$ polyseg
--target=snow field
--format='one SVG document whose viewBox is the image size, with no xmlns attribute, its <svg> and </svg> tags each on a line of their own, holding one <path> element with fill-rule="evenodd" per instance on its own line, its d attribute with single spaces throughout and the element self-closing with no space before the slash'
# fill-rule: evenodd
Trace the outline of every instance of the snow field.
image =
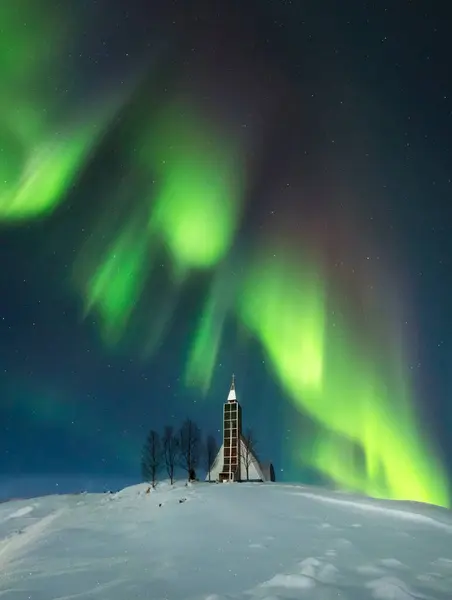
<svg viewBox="0 0 452 600">
<path fill-rule="evenodd" d="M 413 599 L 452 600 L 452 512 L 412 503 L 384 502 L 293 485 L 269 484 L 177 484 L 173 487 L 163 483 L 149 493 L 146 485 L 133 486 L 115 494 L 93 494 L 39 498 L 31 501 L 14 501 L 0 505 L 0 600 L 133 600 L 409 600 Z"/>
</svg>

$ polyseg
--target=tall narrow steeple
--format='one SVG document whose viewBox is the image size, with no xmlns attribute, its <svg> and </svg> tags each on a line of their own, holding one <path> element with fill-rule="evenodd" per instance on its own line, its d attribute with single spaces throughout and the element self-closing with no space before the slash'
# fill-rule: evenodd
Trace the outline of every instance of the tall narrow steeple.
<svg viewBox="0 0 452 600">
<path fill-rule="evenodd" d="M 249 443 L 242 434 L 242 409 L 237 399 L 235 385 L 235 376 L 232 374 L 232 380 L 227 400 L 223 406 L 223 442 L 207 476 L 206 481 L 230 482 L 237 481 L 274 481 L 274 471 L 273 466 L 269 466 L 265 473 Z"/>
<path fill-rule="evenodd" d="M 219 481 L 239 481 L 241 478 L 241 461 L 240 448 L 242 436 L 242 428 L 241 407 L 237 401 L 235 387 L 235 378 L 233 374 L 230 389 L 226 403 L 224 404 L 223 423 L 223 443 L 222 447 L 223 459 L 223 466 L 222 470 L 219 474 Z"/>
<path fill-rule="evenodd" d="M 228 402 L 234 402 L 236 401 L 235 382 L 235 376 L 233 373 L 232 377 L 232 381 L 230 389 L 228 396 Z"/>
</svg>

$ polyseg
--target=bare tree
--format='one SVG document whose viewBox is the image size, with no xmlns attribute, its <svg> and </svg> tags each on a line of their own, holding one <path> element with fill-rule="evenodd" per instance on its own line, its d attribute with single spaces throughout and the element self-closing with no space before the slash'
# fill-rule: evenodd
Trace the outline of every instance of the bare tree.
<svg viewBox="0 0 452 600">
<path fill-rule="evenodd" d="M 198 467 L 201 453 L 201 433 L 199 428 L 191 419 L 186 419 L 183 424 L 179 432 L 180 466 L 186 470 L 187 474 L 188 480 L 194 480 L 196 477 L 196 468 Z"/>
<path fill-rule="evenodd" d="M 166 426 L 164 430 L 163 441 L 163 452 L 165 465 L 168 476 L 170 479 L 170 483 L 173 484 L 174 482 L 174 477 L 175 467 L 178 459 L 179 453 L 179 441 L 176 435 L 172 426 Z"/>
<path fill-rule="evenodd" d="M 206 460 L 206 467 L 208 474 L 208 480 L 211 481 L 211 471 L 215 460 L 218 453 L 218 446 L 215 438 L 212 434 L 207 437 L 206 444 L 205 458 Z"/>
<path fill-rule="evenodd" d="M 242 458 L 245 469 L 246 475 L 246 480 L 249 481 L 249 475 L 250 467 L 253 461 L 253 457 L 255 456 L 256 442 L 254 435 L 251 429 L 248 429 L 243 437 L 244 447 L 243 454 Z"/>
<path fill-rule="evenodd" d="M 159 434 L 152 429 L 148 434 L 143 448 L 141 460 L 141 467 L 142 475 L 145 481 L 151 483 L 152 487 L 155 488 L 157 481 L 157 475 L 162 466 L 162 446 Z"/>
</svg>

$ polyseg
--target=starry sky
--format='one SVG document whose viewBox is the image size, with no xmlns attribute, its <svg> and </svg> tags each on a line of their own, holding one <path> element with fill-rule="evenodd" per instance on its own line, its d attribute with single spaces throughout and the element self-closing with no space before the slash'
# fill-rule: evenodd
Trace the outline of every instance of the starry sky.
<svg viewBox="0 0 452 600">
<path fill-rule="evenodd" d="M 381 497 L 425 501 L 450 507 L 452 471 L 451 347 L 452 181 L 452 85 L 448 71 L 450 9 L 436 1 L 421 9 L 416 2 L 248 0 L 244 1 L 45 0 L 46 11 L 31 0 L 9 0 L 0 6 L 0 250 L 2 254 L 0 313 L 0 496 L 116 488 L 139 479 L 139 456 L 147 429 L 180 424 L 188 415 L 220 440 L 222 407 L 234 372 L 245 425 L 254 429 L 260 457 L 273 462 L 279 480 L 321 483 Z"/>
</svg>

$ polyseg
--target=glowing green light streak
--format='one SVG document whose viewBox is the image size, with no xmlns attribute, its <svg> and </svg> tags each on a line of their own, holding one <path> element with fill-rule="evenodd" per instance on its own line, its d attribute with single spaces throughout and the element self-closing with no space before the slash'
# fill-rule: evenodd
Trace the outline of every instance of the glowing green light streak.
<svg viewBox="0 0 452 600">
<path fill-rule="evenodd" d="M 220 348 L 225 321 L 233 304 L 233 295 L 236 290 L 232 276 L 221 271 L 217 275 L 211 288 L 209 296 L 205 304 L 187 363 L 185 374 L 185 381 L 186 385 L 199 387 L 205 396 L 210 388 L 214 370 Z"/>
<path fill-rule="evenodd" d="M 26 220 L 50 213 L 56 208 L 79 169 L 81 164 L 88 154 L 95 139 L 91 127 L 86 127 L 70 135 L 54 136 L 43 141 L 27 147 L 14 140 L 10 140 L 9 148 L 0 152 L 0 156 L 8 155 L 8 160 L 3 162 L 0 167 L 0 219 L 7 221 Z M 0 145 L 5 138 L 5 134 L 0 131 Z"/>
<path fill-rule="evenodd" d="M 87 300 L 85 309 L 86 313 L 96 310 L 101 320 L 101 328 L 105 341 L 109 344 L 116 344 L 123 334 L 144 286 L 148 267 L 147 260 L 150 250 L 146 235 L 135 226 L 130 225 L 120 232 L 107 252 L 103 260 L 95 270 L 88 283 L 86 292 Z"/>
<path fill-rule="evenodd" d="M 63 200 L 110 119 L 118 103 L 109 103 L 93 118 L 86 118 L 86 106 L 83 111 L 83 119 L 56 117 L 59 112 L 58 92 L 60 65 L 68 39 L 69 25 L 73 26 L 73 19 L 68 19 L 59 2 L 47 1 L 44 6 L 31 0 L 15 0 L 1 3 L 0 10 L 0 78 L 2 91 L 0 97 L 0 220 L 10 222 L 29 220 L 51 214 Z"/>
<path fill-rule="evenodd" d="M 284 258 L 264 257 L 258 260 L 245 281 L 239 301 L 239 315 L 260 340 L 283 387 L 298 408 L 310 414 L 324 429 L 309 460 L 313 466 L 344 487 L 350 486 L 367 494 L 397 499 L 409 499 L 447 506 L 449 502 L 445 475 L 430 454 L 416 429 L 414 417 L 408 409 L 407 386 L 399 377 L 400 369 L 394 370 L 391 351 L 382 357 L 372 356 L 370 348 L 358 346 L 348 333 L 343 320 L 336 316 L 334 320 L 327 316 L 322 274 L 309 265 L 294 264 L 288 256 L 281 253 Z M 363 466 L 358 466 L 341 451 L 350 444 L 358 446 L 364 455 Z M 338 445 L 337 439 L 345 440 Z"/>
<path fill-rule="evenodd" d="M 174 105 L 159 116 L 155 130 L 150 133 L 151 141 L 146 141 L 143 147 L 144 162 L 151 165 L 157 176 L 158 191 L 150 220 L 150 229 L 162 236 L 176 264 L 183 268 L 211 268 L 223 258 L 230 247 L 238 220 L 242 197 L 241 171 L 237 148 L 223 137 L 219 137 L 212 126 L 187 106 Z"/>
</svg>

